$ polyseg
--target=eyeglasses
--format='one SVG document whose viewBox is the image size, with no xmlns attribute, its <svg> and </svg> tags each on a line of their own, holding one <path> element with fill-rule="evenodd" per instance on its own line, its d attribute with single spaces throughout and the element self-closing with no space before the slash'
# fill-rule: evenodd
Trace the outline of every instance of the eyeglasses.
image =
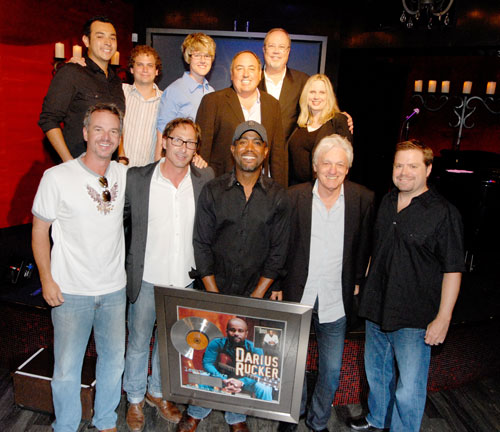
<svg viewBox="0 0 500 432">
<path fill-rule="evenodd" d="M 106 177 L 105 176 L 101 176 L 98 180 L 101 186 L 102 187 L 106 189 L 102 192 L 102 198 L 104 202 L 110 202 L 111 200 L 111 194 L 108 188 L 108 181 Z"/>
<path fill-rule="evenodd" d="M 206 53 L 192 53 L 191 52 L 190 57 L 196 60 L 199 60 L 203 58 L 204 60 L 208 60 L 207 61 L 212 59 L 212 57 L 210 54 Z"/>
<path fill-rule="evenodd" d="M 198 143 L 195 141 L 186 141 L 178 137 L 176 137 L 168 136 L 169 140 L 170 138 L 172 143 L 175 147 L 180 147 L 185 144 L 188 150 L 196 150 Z"/>
<path fill-rule="evenodd" d="M 284 45 L 268 44 L 266 45 L 266 49 L 272 50 L 276 50 L 282 53 L 286 52 L 290 47 Z"/>
</svg>

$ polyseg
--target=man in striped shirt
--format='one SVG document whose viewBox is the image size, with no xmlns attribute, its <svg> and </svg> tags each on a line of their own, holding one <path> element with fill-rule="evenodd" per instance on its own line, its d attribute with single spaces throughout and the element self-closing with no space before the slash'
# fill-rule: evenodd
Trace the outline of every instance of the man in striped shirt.
<svg viewBox="0 0 500 432">
<path fill-rule="evenodd" d="M 153 161 L 156 136 L 155 128 L 159 104 L 162 92 L 154 82 L 162 67 L 161 59 L 154 48 L 144 45 L 138 45 L 132 50 L 129 61 L 130 71 L 134 78 L 134 84 L 123 84 L 126 106 L 126 114 L 124 120 L 124 131 L 123 140 L 119 149 L 119 160 L 123 163 L 133 166 L 144 166 Z"/>
</svg>

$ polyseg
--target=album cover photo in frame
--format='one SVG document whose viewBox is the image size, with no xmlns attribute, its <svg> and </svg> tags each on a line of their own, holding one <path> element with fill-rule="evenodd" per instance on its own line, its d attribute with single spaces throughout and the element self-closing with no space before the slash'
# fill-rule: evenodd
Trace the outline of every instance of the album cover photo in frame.
<svg viewBox="0 0 500 432">
<path fill-rule="evenodd" d="M 177 288 L 155 287 L 155 293 L 163 395 L 167 400 L 290 422 L 298 422 L 311 315 L 311 308 L 300 304 L 224 295 Z"/>
</svg>

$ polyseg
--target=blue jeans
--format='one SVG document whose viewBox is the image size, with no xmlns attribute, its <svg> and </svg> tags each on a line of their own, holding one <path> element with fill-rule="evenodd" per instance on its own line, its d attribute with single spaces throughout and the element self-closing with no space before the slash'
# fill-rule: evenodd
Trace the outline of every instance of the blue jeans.
<svg viewBox="0 0 500 432">
<path fill-rule="evenodd" d="M 346 327 L 346 318 L 345 316 L 333 322 L 325 323 L 320 323 L 317 312 L 313 310 L 312 319 L 316 335 L 319 358 L 318 367 L 318 375 L 307 416 L 306 423 L 308 427 L 317 430 L 322 430 L 326 428 L 331 414 L 331 408 L 339 382 L 344 346 Z M 301 414 L 305 414 L 307 398 L 307 382 L 305 378 L 303 389 L 301 405 Z"/>
<path fill-rule="evenodd" d="M 125 335 L 125 319 L 126 297 L 125 288 L 110 294 L 99 296 L 88 296 L 64 294 L 64 304 L 52 309 L 52 320 L 54 328 L 54 371 L 51 385 L 56 419 L 52 426 L 55 432 L 77 431 L 81 418 L 81 376 L 83 360 L 90 335 L 93 327 L 97 353 L 96 376 L 96 390 L 93 423 L 100 430 L 115 427 L 117 416 L 115 411 L 120 401 L 121 393 L 121 381 L 124 365 Z"/>
<path fill-rule="evenodd" d="M 369 413 L 366 419 L 370 424 L 378 428 L 390 428 L 391 432 L 419 432 L 425 407 L 428 371 L 430 360 L 431 347 L 424 342 L 426 329 L 406 328 L 391 332 L 383 332 L 377 324 L 367 320 L 366 325 L 365 358 L 365 369 L 370 389 L 368 399 Z M 396 377 L 396 366 L 399 373 Z"/>
<path fill-rule="evenodd" d="M 150 350 L 150 343 L 156 319 L 154 292 L 154 285 L 148 282 L 142 281 L 141 289 L 135 302 L 129 304 L 128 315 L 128 340 L 125 363 L 124 383 L 123 385 L 124 389 L 127 394 L 127 400 L 131 403 L 140 403 L 144 398 L 147 386 L 150 394 L 155 397 L 162 397 L 162 393 L 159 356 L 158 349 L 157 335 L 155 333 L 155 339 L 152 356 L 152 375 L 148 378 L 148 365 Z"/>
<path fill-rule="evenodd" d="M 211 413 L 212 409 L 193 405 L 188 405 L 188 414 L 192 417 L 198 419 L 203 419 L 207 417 Z M 225 412 L 225 417 L 226 423 L 230 425 L 246 421 L 246 415 L 244 414 L 229 412 Z"/>
</svg>

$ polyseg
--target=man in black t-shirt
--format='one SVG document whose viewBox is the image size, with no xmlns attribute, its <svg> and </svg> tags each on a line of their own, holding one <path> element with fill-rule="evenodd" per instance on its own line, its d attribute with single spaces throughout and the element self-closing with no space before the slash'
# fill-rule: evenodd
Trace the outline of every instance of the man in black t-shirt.
<svg viewBox="0 0 500 432">
<path fill-rule="evenodd" d="M 461 275 L 464 269 L 463 229 L 460 215 L 455 207 L 426 184 L 432 168 L 433 153 L 431 149 L 417 141 L 413 140 L 397 144 L 393 168 L 393 181 L 396 188 L 382 199 L 375 226 L 374 249 L 370 270 L 362 295 L 359 314 L 366 319 L 365 367 L 370 389 L 368 400 L 369 414 L 365 417 L 349 420 L 348 424 L 354 430 L 371 431 L 390 428 L 391 432 L 419 432 L 425 406 L 427 379 L 430 360 L 431 346 L 443 343 L 448 331 L 454 307 L 460 289 Z M 399 373 L 396 377 L 396 365 Z"/>
<path fill-rule="evenodd" d="M 95 17 L 88 20 L 84 26 L 82 40 L 88 50 L 85 60 L 86 67 L 72 63 L 65 64 L 53 78 L 43 103 L 41 115 L 38 123 L 63 162 L 76 158 L 85 151 L 86 147 L 83 137 L 82 126 L 84 116 L 88 108 L 98 103 L 114 103 L 121 111 L 125 113 L 125 100 L 120 79 L 108 65 L 117 48 L 117 42 L 116 31 L 111 21 L 105 17 Z"/>
</svg>

